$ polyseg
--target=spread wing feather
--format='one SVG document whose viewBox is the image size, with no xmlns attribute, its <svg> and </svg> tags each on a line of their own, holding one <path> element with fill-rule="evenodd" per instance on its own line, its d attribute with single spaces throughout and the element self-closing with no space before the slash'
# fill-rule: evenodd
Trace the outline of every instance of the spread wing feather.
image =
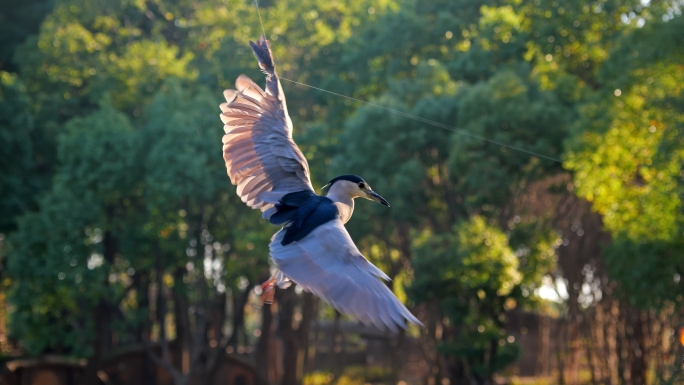
<svg viewBox="0 0 684 385">
<path fill-rule="evenodd" d="M 235 90 L 224 90 L 226 103 L 221 104 L 221 119 L 224 124 L 223 155 L 227 171 L 232 183 L 237 186 L 237 193 L 248 206 L 262 211 L 265 218 L 269 218 L 275 210 L 270 210 L 279 199 L 287 193 L 306 190 L 314 191 L 310 181 L 309 167 L 306 159 L 292 139 L 292 124 L 287 109 L 284 93 L 276 73 L 269 44 L 263 36 L 257 43 L 250 43 L 261 68 L 266 74 L 266 87 L 264 91 L 244 74 L 237 78 Z"/>
<path fill-rule="evenodd" d="M 383 330 L 386 326 L 396 332 L 397 325 L 405 328 L 405 320 L 418 324 L 420 323 L 380 279 L 389 279 L 382 271 L 372 264 L 360 253 L 340 220 L 336 219 L 319 226 L 302 240 L 283 246 L 282 241 L 285 231 L 281 230 L 274 237 L 270 245 L 271 256 L 280 271 L 293 281 L 320 297 L 343 313 L 354 316 L 366 324 L 372 323 Z"/>
</svg>

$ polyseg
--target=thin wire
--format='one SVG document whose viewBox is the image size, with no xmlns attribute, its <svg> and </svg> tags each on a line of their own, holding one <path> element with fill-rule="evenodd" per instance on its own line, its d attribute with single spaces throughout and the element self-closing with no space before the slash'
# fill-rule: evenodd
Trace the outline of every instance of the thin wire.
<svg viewBox="0 0 684 385">
<path fill-rule="evenodd" d="M 454 132 L 466 136 L 478 139 L 487 142 L 505 147 L 531 155 L 536 156 L 562 164 L 563 162 L 559 159 L 555 158 L 517 147 L 491 139 L 486 138 L 472 133 L 431 120 L 397 110 L 381 105 L 320 88 L 285 78 L 279 77 L 280 79 L 306 87 L 358 102 L 386 110 L 393 113 L 418 121 Z M 640 187 L 644 187 L 641 184 L 628 180 L 622 180 L 623 182 Z M 682 198 L 684 198 L 684 196 L 675 192 L 673 193 Z M 650 188 L 656 191 L 659 189 Z M 665 193 L 664 191 L 660 191 L 658 192 Z"/>
<path fill-rule="evenodd" d="M 340 97 L 344 98 L 385 110 L 405 117 L 414 120 L 440 128 L 444 129 L 466 136 L 511 149 L 520 152 L 552 161 L 557 163 L 564 164 L 560 159 L 538 153 L 481 136 L 435 121 L 414 115 L 378 104 L 356 98 L 313 86 L 290 79 L 279 77 L 279 79 L 286 81 L 305 87 L 313 89 Z M 254 0 L 262 30 L 265 39 L 266 35 L 259 8 L 258 0 Z M 640 187 L 644 187 L 633 181 L 627 180 L 622 181 Z M 678 197 L 684 199 L 684 195 L 674 192 Z M 652 192 L 659 190 L 651 187 Z M 664 190 L 658 192 L 665 193 Z"/>
<path fill-rule="evenodd" d="M 424 118 L 374 103 L 330 91 L 309 85 L 285 78 L 280 77 L 280 79 L 297 84 L 298 85 L 310 88 L 355 101 L 383 109 L 388 111 L 405 117 L 454 132 L 458 134 L 470 137 L 494 144 L 531 155 L 535 156 L 559 163 L 564 163 L 559 159 L 545 155 L 518 147 L 471 133 L 467 131 L 450 126 L 439 122 Z"/>
<path fill-rule="evenodd" d="M 310 88 L 355 101 L 380 108 L 405 117 L 454 132 L 459 134 L 477 139 L 531 155 L 535 156 L 559 163 L 563 163 L 560 159 L 541 154 L 518 147 L 470 133 L 466 131 L 431 120 L 397 110 L 377 104 L 330 91 L 324 89 L 309 85 L 285 78 L 280 77 L 280 79 L 302 86 Z M 258 0 L 254 0 L 254 2 L 258 15 L 264 37 L 266 39 L 266 34 L 260 12 Z"/>
<path fill-rule="evenodd" d="M 260 13 L 259 7 L 258 0 L 254 0 L 255 5 L 257 10 L 258 15 L 262 30 L 263 35 L 266 40 L 266 35 L 262 19 Z"/>
</svg>

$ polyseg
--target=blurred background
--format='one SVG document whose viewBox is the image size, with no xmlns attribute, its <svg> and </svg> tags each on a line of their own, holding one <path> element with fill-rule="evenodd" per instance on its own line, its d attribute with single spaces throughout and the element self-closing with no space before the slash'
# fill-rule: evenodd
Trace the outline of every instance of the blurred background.
<svg viewBox="0 0 684 385">
<path fill-rule="evenodd" d="M 225 171 L 221 153 L 222 124 L 218 117 L 222 93 L 241 72 L 264 84 L 247 42 L 263 33 L 253 1 L 243 0 L 2 0 L 0 7 L 0 338 L 2 384 L 66 384 L 392 385 L 517 384 L 656 384 L 682 381 L 684 238 L 684 17 L 684 1 L 612 0 L 261 0 L 261 15 L 281 76 L 432 120 L 468 133 L 524 149 L 531 154 L 405 118 L 382 109 L 283 81 L 297 141 L 310 163 L 316 189 L 339 174 L 358 173 L 393 204 L 391 209 L 361 201 L 348 229 L 364 254 L 392 277 L 391 288 L 426 325 L 396 334 L 361 325 L 297 287 L 277 291 L 274 304 L 263 306 L 254 288 L 270 276 L 267 243 L 276 229 L 239 201 Z"/>
</svg>

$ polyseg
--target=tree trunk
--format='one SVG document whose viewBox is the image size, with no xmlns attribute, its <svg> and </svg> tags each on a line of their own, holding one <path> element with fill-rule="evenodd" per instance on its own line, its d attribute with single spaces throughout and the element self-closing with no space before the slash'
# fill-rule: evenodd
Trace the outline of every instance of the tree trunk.
<svg viewBox="0 0 684 385">
<path fill-rule="evenodd" d="M 293 317 L 295 309 L 296 296 L 294 292 L 294 286 L 284 290 L 280 290 L 278 302 L 278 330 L 283 342 L 283 374 L 282 385 L 298 385 L 297 376 L 297 366 L 299 347 L 297 335 L 293 327 Z"/>
<path fill-rule="evenodd" d="M 184 374 L 190 372 L 190 354 L 191 334 L 187 300 L 183 295 L 176 290 L 172 290 L 174 305 L 174 314 L 176 330 L 176 338 L 174 346 L 174 352 L 173 356 L 174 366 L 181 369 Z M 182 282 L 184 272 L 179 267 L 174 274 L 174 280 L 177 282 Z"/>
<path fill-rule="evenodd" d="M 422 330 L 421 337 L 422 349 L 424 353 L 428 369 L 425 374 L 422 380 L 423 385 L 439 385 L 438 381 L 440 369 L 440 356 L 437 350 L 438 345 L 442 340 L 442 330 L 441 322 L 442 316 L 439 305 L 435 300 L 422 305 L 423 321 L 426 327 Z M 462 378 L 454 377 L 454 384 L 467 383 L 467 377 L 465 374 Z"/>
<path fill-rule="evenodd" d="M 550 334 L 550 317 L 543 315 L 539 316 L 538 333 L 539 336 L 537 357 L 535 369 L 535 376 L 545 376 L 549 374 Z"/>
<path fill-rule="evenodd" d="M 570 304 L 571 310 L 571 314 L 569 314 L 569 318 L 567 333 L 568 340 L 567 341 L 569 348 L 569 353 L 566 357 L 567 361 L 567 382 L 571 385 L 578 385 L 580 381 L 579 375 L 580 369 L 580 361 L 582 354 L 581 342 L 582 340 L 581 329 L 582 317 L 579 313 L 577 302 Z M 575 296 L 570 297 L 576 302 Z"/>
<path fill-rule="evenodd" d="M 331 341 L 331 348 L 330 353 L 333 355 L 335 364 L 333 373 L 336 380 L 340 377 L 342 373 L 345 366 L 345 351 L 344 347 L 345 343 L 340 323 L 341 319 L 341 314 L 336 309 L 335 314 L 335 318 L 332 332 Z"/>
<path fill-rule="evenodd" d="M 98 376 L 98 372 L 100 369 L 102 357 L 107 349 L 111 348 L 111 315 L 110 307 L 118 304 L 110 304 L 107 298 L 101 298 L 94 310 L 93 318 L 95 321 L 95 339 L 93 342 L 93 354 L 88 360 L 83 379 L 83 385 L 95 385 L 101 382 Z M 112 265 L 114 261 L 117 250 L 116 239 L 110 230 L 104 231 L 103 244 L 103 257 L 108 265 Z M 105 277 L 103 284 L 105 289 L 109 287 L 109 277 Z M 108 217 L 111 217 L 111 210 L 108 210 Z"/>
<path fill-rule="evenodd" d="M 616 347 L 618 359 L 618 373 L 619 383 L 626 384 L 632 379 L 627 369 L 629 368 L 629 350 L 627 344 L 627 336 L 625 324 L 624 305 L 620 307 L 619 317 L 617 324 L 617 345 Z"/>
<path fill-rule="evenodd" d="M 298 350 L 296 366 L 296 378 L 297 384 L 301 384 L 307 367 L 307 362 L 309 354 L 309 336 L 311 328 L 311 323 L 315 316 L 315 301 L 316 299 L 312 293 L 302 293 L 302 310 L 301 319 L 299 323 L 297 331 L 298 345 Z"/>
<path fill-rule="evenodd" d="M 320 302 L 317 297 L 311 295 L 311 298 L 313 306 L 313 312 L 309 326 L 309 335 L 307 338 L 307 352 L 304 364 L 304 374 L 309 373 L 313 371 L 316 366 L 317 351 L 319 336 L 319 323 L 317 320 L 319 310 Z M 315 328 L 312 329 L 311 324 L 315 322 Z"/>
<path fill-rule="evenodd" d="M 632 382 L 636 385 L 646 384 L 648 366 L 646 360 L 646 352 L 648 341 L 647 343 L 648 338 L 645 329 L 645 314 L 642 312 L 632 308 L 631 314 L 632 334 L 633 338 L 631 344 L 634 358 L 631 367 L 631 372 Z"/>
<path fill-rule="evenodd" d="M 618 334 L 618 330 L 617 326 L 619 317 L 619 302 L 616 300 L 612 300 L 610 304 L 610 322 L 606 324 L 606 328 L 608 355 L 608 372 L 609 380 L 608 385 L 619 385 L 619 355 Z"/>
<path fill-rule="evenodd" d="M 214 326 L 213 334 L 215 339 L 219 342 L 217 348 L 211 351 L 209 365 L 205 372 L 207 372 L 206 379 L 203 383 L 209 384 L 213 383 L 214 379 L 220 368 L 226 354 L 226 347 L 229 346 L 228 343 L 222 344 L 219 341 L 223 340 L 222 331 L 222 327 L 225 320 L 226 312 L 225 310 L 226 294 L 219 296 L 217 306 L 221 306 L 222 303 L 221 315 Z M 240 296 L 240 302 L 233 309 L 234 316 L 232 321 L 236 322 L 235 314 L 239 312 L 239 322 L 241 326 L 240 330 L 244 330 L 244 308 L 248 301 L 251 289 L 252 286 L 250 284 Z M 234 328 L 231 339 L 238 329 Z"/>
<path fill-rule="evenodd" d="M 97 306 L 95 307 L 93 317 L 95 321 L 95 339 L 93 343 L 93 353 L 88 360 L 83 379 L 83 385 L 96 385 L 101 382 L 97 374 L 100 369 L 104 342 L 108 329 L 108 325 L 106 314 L 107 310 L 103 300 L 100 300 Z"/>
<path fill-rule="evenodd" d="M 566 385 L 565 368 L 565 358 L 567 354 L 566 343 L 567 345 L 567 339 L 565 338 L 567 325 L 566 327 L 567 320 L 563 320 L 559 323 L 558 334 L 558 347 L 556 350 L 557 367 L 558 375 L 558 385 Z"/>
<path fill-rule="evenodd" d="M 240 334 L 244 334 L 244 317 L 245 313 L 244 308 L 248 300 L 252 286 L 250 284 L 243 292 L 233 289 L 232 301 L 233 303 L 233 330 L 227 345 L 236 348 L 239 344 L 239 338 Z M 270 308 L 270 305 L 264 304 L 264 308 Z"/>
<path fill-rule="evenodd" d="M 171 356 L 169 344 L 166 331 L 167 298 L 164 288 L 165 288 L 163 279 L 164 271 L 164 257 L 161 251 L 157 248 L 156 275 L 156 285 L 157 289 L 156 302 L 156 315 L 155 320 L 158 324 L 159 328 L 159 341 L 161 353 L 159 357 L 150 346 L 149 340 L 144 342 L 147 354 L 158 366 L 166 371 L 171 378 L 174 385 L 185 385 L 189 383 L 190 379 L 190 372 L 182 371 L 174 365 L 174 361 Z"/>
<path fill-rule="evenodd" d="M 262 320 L 261 329 L 261 334 L 256 345 L 256 352 L 255 357 L 256 365 L 262 373 L 264 373 L 269 383 L 276 383 L 277 377 L 270 359 L 270 349 L 274 326 L 273 319 L 273 308 L 276 304 L 263 304 L 261 315 Z"/>
</svg>

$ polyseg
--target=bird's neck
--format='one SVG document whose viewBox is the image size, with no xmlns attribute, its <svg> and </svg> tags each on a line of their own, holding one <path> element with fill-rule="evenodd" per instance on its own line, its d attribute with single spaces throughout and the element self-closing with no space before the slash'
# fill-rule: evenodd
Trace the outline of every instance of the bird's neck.
<svg viewBox="0 0 684 385">
<path fill-rule="evenodd" d="M 338 209 L 342 222 L 346 224 L 351 217 L 354 209 L 354 201 L 352 197 L 347 194 L 336 193 L 336 191 L 331 191 L 325 196 L 332 200 L 335 205 Z"/>
</svg>

